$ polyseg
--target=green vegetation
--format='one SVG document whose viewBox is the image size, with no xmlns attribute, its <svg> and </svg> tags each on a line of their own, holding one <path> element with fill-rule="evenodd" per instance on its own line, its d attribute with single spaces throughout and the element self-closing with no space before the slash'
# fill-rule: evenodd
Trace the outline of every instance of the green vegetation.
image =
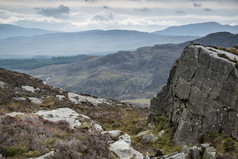
<svg viewBox="0 0 238 159">
<path fill-rule="evenodd" d="M 76 56 L 63 56 L 48 58 L 41 58 L 23 59 L 0 59 L 0 67 L 8 69 L 17 69 L 30 70 L 46 66 L 55 65 L 72 63 L 84 58 L 88 56 L 85 55 L 80 55 Z"/>
<path fill-rule="evenodd" d="M 223 133 L 213 132 L 212 132 L 205 135 L 204 134 L 200 136 L 200 142 L 205 142 L 209 143 L 214 147 L 216 148 L 218 156 L 222 156 L 226 155 L 229 156 L 233 156 L 234 158 L 238 158 L 238 141 L 234 139 Z"/>
</svg>

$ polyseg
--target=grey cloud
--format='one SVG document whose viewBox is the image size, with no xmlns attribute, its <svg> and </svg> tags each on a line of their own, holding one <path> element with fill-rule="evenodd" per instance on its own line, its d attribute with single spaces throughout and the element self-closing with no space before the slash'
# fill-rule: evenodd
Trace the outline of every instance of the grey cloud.
<svg viewBox="0 0 238 159">
<path fill-rule="evenodd" d="M 203 6 L 202 5 L 199 1 L 201 0 L 191 0 L 193 3 L 193 5 L 195 8 Z"/>
<path fill-rule="evenodd" d="M 193 5 L 195 8 L 203 6 L 202 5 L 202 4 L 197 2 L 194 2 Z"/>
<path fill-rule="evenodd" d="M 92 20 L 97 21 L 105 21 L 106 22 L 114 20 L 114 17 L 112 13 L 111 12 L 104 15 L 97 15 L 92 18 Z"/>
<path fill-rule="evenodd" d="M 107 6 L 103 6 L 104 9 L 109 9 L 109 7 Z"/>
<path fill-rule="evenodd" d="M 42 15 L 51 17 L 60 18 L 66 18 L 67 16 L 70 12 L 70 11 L 69 7 L 62 5 L 59 6 L 55 8 L 35 8 L 39 10 L 38 13 Z"/>
<path fill-rule="evenodd" d="M 180 10 L 179 10 L 174 13 L 178 14 L 185 14 L 187 12 Z"/>
<path fill-rule="evenodd" d="M 207 11 L 211 11 L 213 10 L 209 8 L 205 8 L 202 10 Z"/>
<path fill-rule="evenodd" d="M 134 10 L 137 11 L 144 12 L 148 12 L 149 10 L 149 8 L 145 7 L 144 8 L 136 9 Z"/>
<path fill-rule="evenodd" d="M 86 2 L 94 2 L 98 0 L 96 0 L 83 0 Z"/>
</svg>

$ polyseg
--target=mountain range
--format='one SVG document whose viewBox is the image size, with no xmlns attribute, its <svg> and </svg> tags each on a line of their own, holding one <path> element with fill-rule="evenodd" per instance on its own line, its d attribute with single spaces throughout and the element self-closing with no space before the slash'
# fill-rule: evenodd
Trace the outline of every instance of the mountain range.
<svg viewBox="0 0 238 159">
<path fill-rule="evenodd" d="M 158 90 L 163 84 L 165 84 L 169 74 L 169 71 L 175 61 L 180 55 L 185 46 L 192 42 L 225 47 L 231 47 L 238 43 L 238 34 L 233 34 L 226 32 L 219 33 L 210 34 L 202 38 L 179 44 L 165 44 L 139 48 L 134 51 L 121 51 L 114 54 L 103 56 L 90 56 L 76 62 L 69 64 L 59 65 L 55 65 L 27 71 L 27 73 L 44 80 L 51 85 L 73 91 L 89 94 L 105 97 L 114 98 L 127 101 L 132 101 L 141 105 L 148 105 L 149 100 Z"/>
<path fill-rule="evenodd" d="M 39 29 L 24 28 L 6 24 L 0 24 L 0 58 L 27 58 L 37 56 L 68 56 L 81 54 L 104 55 L 123 50 L 131 51 L 139 47 L 156 45 L 157 44 L 180 43 L 196 39 L 199 37 L 216 32 L 225 31 L 233 33 L 238 33 L 238 26 L 221 25 L 221 24 L 214 22 L 208 22 L 204 23 L 201 23 L 178 26 L 173 26 L 163 30 L 150 33 L 130 30 L 93 30 L 77 32 L 56 32 Z"/>
<path fill-rule="evenodd" d="M 193 36 L 203 36 L 207 35 L 211 33 L 220 32 L 225 32 L 223 31 L 234 33 L 238 33 L 238 26 L 222 25 L 216 22 L 204 22 L 206 23 L 201 23 L 191 24 L 179 26 L 173 26 L 169 27 L 166 29 L 159 31 L 153 32 L 160 35 L 170 35 L 179 36 L 183 35 L 184 36 L 188 35 Z"/>
<path fill-rule="evenodd" d="M 42 30 L 44 29 L 30 28 L 25 28 L 18 26 L 16 26 L 8 24 L 0 24 L 0 39 L 3 39 L 11 37 L 24 36 L 29 37 L 39 35 L 47 34 L 55 32 L 56 31 Z"/>
</svg>

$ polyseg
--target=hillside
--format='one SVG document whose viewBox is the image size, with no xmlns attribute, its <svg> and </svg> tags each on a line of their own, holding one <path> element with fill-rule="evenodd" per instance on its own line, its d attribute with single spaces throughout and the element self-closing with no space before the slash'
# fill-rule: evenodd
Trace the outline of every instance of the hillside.
<svg viewBox="0 0 238 159">
<path fill-rule="evenodd" d="M 217 32 L 230 32 L 234 34 L 237 34 L 238 32 L 238 26 L 222 25 L 218 23 L 214 22 L 204 22 L 206 23 L 201 23 L 191 24 L 179 26 L 173 26 L 163 30 L 154 32 L 155 33 L 161 35 L 169 35 L 184 36 L 188 35 L 193 36 L 205 36 L 205 35 Z"/>
<path fill-rule="evenodd" d="M 78 32 L 64 33 L 56 33 L 31 37 L 14 37 L 0 40 L 0 58 L 4 57 L 6 58 L 12 56 L 26 56 L 30 57 L 38 55 L 45 56 L 68 56 L 73 55 L 98 53 L 102 54 L 106 54 L 111 53 L 122 50 L 133 50 L 139 47 L 157 44 L 172 43 L 179 43 L 190 40 L 196 39 L 198 37 L 190 36 L 167 36 L 150 33 L 134 31 L 126 30 L 110 30 L 106 31 L 100 30 L 93 30 L 89 31 Z"/>
<path fill-rule="evenodd" d="M 238 158 L 237 123 L 237 60 L 237 50 L 214 47 L 197 44 L 192 44 L 185 48 L 182 54 L 175 64 L 170 72 L 170 77 L 167 84 L 158 95 L 152 98 L 150 115 L 149 110 L 135 107 L 129 104 L 112 99 L 107 99 L 89 95 L 70 92 L 47 85 L 42 81 L 25 74 L 10 71 L 0 68 L 0 158 L 36 158 L 63 159 L 67 158 L 74 159 L 99 159 L 103 158 L 112 159 L 153 159 L 157 158 L 170 159 L 186 158 L 195 159 L 234 159 Z"/>
<path fill-rule="evenodd" d="M 44 29 L 29 28 L 25 28 L 21 27 L 8 24 L 0 24 L 0 39 L 3 39 L 11 37 L 24 36 L 29 36 L 27 37 L 32 36 L 41 35 L 51 33 L 53 33 L 53 31 L 43 30 Z"/>
<path fill-rule="evenodd" d="M 112 99 L 106 99 L 93 96 L 73 93 L 69 92 L 46 85 L 40 80 L 27 75 L 2 69 L 0 67 L 0 136 L 0 157 L 15 158 L 34 158 L 45 154 L 47 156 L 52 159 L 54 158 L 61 159 L 69 158 L 74 159 L 82 158 L 86 159 L 93 158 L 97 159 L 106 158 L 110 158 L 114 159 L 121 155 L 128 156 L 137 156 L 137 158 L 142 159 L 143 155 L 131 147 L 131 137 L 128 135 L 135 135 L 146 127 L 146 123 L 148 114 L 148 109 L 140 109 L 136 108 L 131 105 Z M 120 149 L 126 149 L 129 154 L 123 152 L 119 153 Z M 133 120 L 136 127 L 129 122 Z M 116 146 L 119 142 L 122 146 Z M 133 131 L 130 127 L 134 127 Z M 116 130 L 114 131 L 106 131 L 108 130 Z"/>
<path fill-rule="evenodd" d="M 44 80 L 48 83 L 54 86 L 78 92 L 96 95 L 99 96 L 119 99 L 148 106 L 149 100 L 158 90 L 160 86 L 165 84 L 169 74 L 169 71 L 175 61 L 179 56 L 185 46 L 191 42 L 185 42 L 187 43 L 175 44 L 156 45 L 152 47 L 144 47 L 131 52 L 120 52 L 106 56 L 90 58 L 85 60 L 80 60 L 77 62 L 70 64 L 45 67 L 29 71 L 27 73 Z M 238 43 L 238 35 L 224 32 L 220 33 L 211 34 L 203 38 L 195 40 L 196 43 L 210 44 L 225 47 L 230 47 L 234 44 Z"/>
</svg>

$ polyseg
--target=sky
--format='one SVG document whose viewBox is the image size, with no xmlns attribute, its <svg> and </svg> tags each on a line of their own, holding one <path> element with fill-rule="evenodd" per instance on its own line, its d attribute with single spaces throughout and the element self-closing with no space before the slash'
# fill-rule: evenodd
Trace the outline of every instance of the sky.
<svg viewBox="0 0 238 159">
<path fill-rule="evenodd" d="M 150 32 L 164 29 L 170 26 L 186 25 L 187 24 L 214 21 L 223 24 L 234 25 L 238 25 L 238 0 L 0 0 L 0 23 L 5 24 L 11 24 L 31 28 L 40 28 L 48 30 L 52 30 L 69 32 L 74 31 L 80 31 L 96 29 L 108 30 L 113 29 L 117 29 L 136 30 Z"/>
</svg>

